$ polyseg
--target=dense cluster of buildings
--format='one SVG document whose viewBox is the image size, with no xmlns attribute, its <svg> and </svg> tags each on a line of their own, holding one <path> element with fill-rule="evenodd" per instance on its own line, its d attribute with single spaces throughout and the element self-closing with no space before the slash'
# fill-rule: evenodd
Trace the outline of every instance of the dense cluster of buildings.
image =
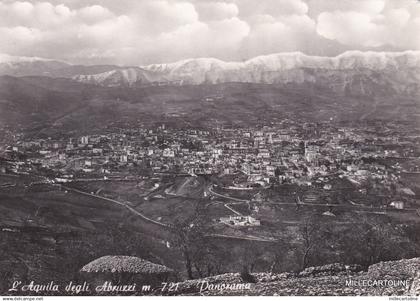
<svg viewBox="0 0 420 301">
<path fill-rule="evenodd" d="M 163 124 L 157 127 L 115 131 L 98 135 L 90 135 L 59 139 L 23 139 L 5 149 L 6 156 L 15 160 L 14 168 L 16 172 L 29 172 L 35 170 L 49 170 L 58 178 L 104 178 L 150 173 L 231 175 L 233 179 L 231 186 L 238 188 L 268 186 L 275 182 L 282 183 L 294 183 L 300 185 L 318 185 L 329 191 L 332 187 L 330 179 L 345 178 L 354 183 L 359 185 L 368 180 L 390 186 L 398 181 L 398 173 L 404 169 L 397 159 L 419 156 L 419 138 L 407 136 L 403 138 L 392 134 L 388 127 L 381 130 L 358 127 L 337 127 L 330 123 L 316 124 L 295 122 L 291 120 L 286 120 L 281 123 L 253 128 L 177 129 L 168 128 Z"/>
</svg>

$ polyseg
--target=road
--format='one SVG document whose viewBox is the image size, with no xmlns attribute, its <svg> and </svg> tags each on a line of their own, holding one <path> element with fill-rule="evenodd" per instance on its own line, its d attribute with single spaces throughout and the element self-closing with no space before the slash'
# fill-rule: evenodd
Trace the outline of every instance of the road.
<svg viewBox="0 0 420 301">
<path fill-rule="evenodd" d="M 154 220 L 146 216 L 137 210 L 126 204 L 122 202 L 109 198 L 100 196 L 62 185 L 60 185 L 62 188 L 72 192 L 87 196 L 116 204 L 120 206 L 124 207 L 130 211 L 137 216 L 149 222 L 165 228 L 170 230 L 172 227 L 171 225 L 165 224 Z M 221 238 L 232 239 L 252 241 L 265 242 L 275 242 L 275 239 L 271 239 L 259 237 L 249 236 L 236 236 L 220 234 L 209 234 L 205 237 Z"/>
<path fill-rule="evenodd" d="M 266 238 L 257 237 L 251 236 L 236 236 L 220 234 L 209 234 L 205 236 L 207 237 L 220 238 L 234 239 L 239 240 L 255 241 L 260 242 L 274 242 L 278 241 L 276 239 Z"/>
<path fill-rule="evenodd" d="M 235 202 L 240 202 L 247 203 L 251 200 L 241 199 L 237 198 L 224 195 L 217 193 L 213 191 L 213 186 L 210 186 L 208 189 L 209 192 L 215 196 L 216 196 L 227 199 L 237 201 Z"/>
<path fill-rule="evenodd" d="M 280 206 L 307 206 L 320 207 L 324 207 L 329 210 L 331 207 L 348 209 L 353 211 L 357 213 L 368 213 L 372 214 L 383 215 L 387 214 L 388 210 L 382 208 L 376 207 L 370 207 L 362 205 L 352 205 L 352 206 L 340 204 L 328 204 L 310 203 L 298 202 L 300 203 L 292 202 L 269 202 L 270 204 Z M 213 191 L 213 187 L 212 186 L 208 188 L 209 192 L 215 196 L 216 196 L 230 200 L 233 200 L 239 202 L 244 202 L 248 203 L 251 200 L 241 199 L 237 198 L 220 194 Z M 403 212 L 412 212 L 417 210 L 415 209 L 398 209 L 398 211 Z"/>
<path fill-rule="evenodd" d="M 33 174 L 33 175 L 40 179 L 39 184 L 50 184 L 59 186 L 66 190 L 82 195 L 97 199 L 103 201 L 109 202 L 125 208 L 131 212 L 135 215 L 146 221 L 167 229 L 172 229 L 172 226 L 152 219 L 146 216 L 142 213 L 125 203 L 109 198 L 97 195 L 66 186 L 60 183 L 52 184 L 52 180 L 48 179 L 47 177 Z M 220 234 L 207 234 L 207 237 L 219 238 L 232 239 L 252 241 L 267 242 L 271 242 L 276 241 L 268 239 L 256 237 L 242 236 L 235 236 Z M 239 202 L 247 202 L 249 201 L 233 198 L 229 198 Z M 38 183 L 39 182 L 34 182 L 30 184 Z M 214 193 L 210 190 L 209 188 L 209 192 Z M 223 198 L 225 196 L 219 195 Z"/>
<path fill-rule="evenodd" d="M 235 214 L 239 216 L 241 216 L 243 215 L 239 212 L 230 207 L 229 204 L 224 204 L 225 209 L 226 208 Z"/>
<path fill-rule="evenodd" d="M 64 189 L 80 194 L 87 196 L 116 204 L 124 207 L 130 211 L 134 214 L 147 221 L 160 226 L 170 229 L 171 227 L 170 225 L 162 223 L 158 221 L 156 221 L 146 216 L 137 210 L 126 204 L 122 202 L 113 199 L 92 194 L 76 189 L 68 187 L 61 185 Z"/>
<path fill-rule="evenodd" d="M 135 209 L 129 205 L 123 202 L 113 199 L 93 194 L 73 188 L 68 187 L 62 184 L 57 184 L 60 186 L 69 191 L 94 198 L 103 201 L 109 202 L 125 208 L 135 215 L 146 221 L 164 228 L 167 229 L 172 229 L 172 225 L 166 224 L 152 219 L 148 217 L 141 212 Z M 239 236 L 220 234 L 215 233 L 206 235 L 206 237 L 218 238 L 231 239 L 251 241 L 262 242 L 275 242 L 276 240 L 272 238 L 249 236 Z M 360 206 L 353 206 L 333 204 L 332 205 L 326 204 L 316 204 L 300 203 L 299 206 L 322 206 L 327 208 L 332 206 L 337 207 L 339 206 L 353 209 L 361 209 L 365 212 L 369 212 L 373 214 L 379 214 L 383 215 L 386 214 L 386 210 L 382 210 L 378 211 L 379 208 L 368 208 Z M 236 203 L 245 203 L 249 204 L 250 200 L 242 199 L 224 195 L 213 191 L 213 186 L 208 186 L 208 192 L 212 195 L 226 199 L 235 202 L 230 202 L 224 206 L 235 214 L 242 215 L 233 209 L 228 205 Z M 285 205 L 296 206 L 296 203 L 271 203 L 277 205 Z M 373 211 L 367 211 L 366 209 L 371 210 Z"/>
</svg>

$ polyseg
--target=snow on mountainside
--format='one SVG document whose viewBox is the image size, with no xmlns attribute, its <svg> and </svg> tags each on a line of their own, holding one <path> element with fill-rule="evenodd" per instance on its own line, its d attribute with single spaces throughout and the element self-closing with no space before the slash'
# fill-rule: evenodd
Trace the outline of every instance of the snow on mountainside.
<svg viewBox="0 0 420 301">
<path fill-rule="evenodd" d="M 80 65 L 73 65 L 67 62 L 50 59 L 35 57 L 25 57 L 13 56 L 6 54 L 0 54 L 0 76 L 5 75 L 21 77 L 24 76 L 43 76 L 57 78 L 71 78 L 75 76 L 89 74 L 98 74 L 122 68 L 114 65 L 90 65 L 86 66 Z M 128 69 L 125 66 L 124 69 Z"/>
<path fill-rule="evenodd" d="M 238 82 L 255 82 L 274 83 L 279 80 L 283 81 L 279 74 L 293 70 L 310 69 L 333 70 L 333 71 L 367 69 L 374 71 L 395 70 L 403 70 L 409 68 L 420 68 L 420 52 L 409 51 L 397 53 L 369 52 L 349 51 L 335 57 L 327 57 L 309 56 L 299 52 L 293 53 L 282 53 L 256 57 L 245 62 L 237 62 L 229 63 L 214 59 L 192 59 L 169 64 L 152 65 L 143 67 L 146 70 L 154 72 L 171 81 L 178 80 L 184 80 L 190 83 L 200 83 L 208 81 L 213 82 L 223 82 L 227 81 Z M 290 78 L 291 81 L 300 81 L 304 79 Z"/>
<path fill-rule="evenodd" d="M 413 51 L 399 52 L 371 52 L 349 51 L 335 57 L 327 57 L 309 56 L 298 52 L 294 53 L 282 53 L 256 57 L 244 62 L 226 62 L 212 58 L 189 59 L 169 64 L 155 64 L 134 69 L 127 69 L 125 74 L 121 71 L 74 77 L 77 81 L 93 83 L 105 86 L 109 85 L 164 84 L 208 84 L 234 82 L 276 84 L 310 84 L 328 87 L 339 92 L 347 92 L 359 94 L 392 93 L 404 93 L 415 94 L 420 91 L 420 52 Z"/>
<path fill-rule="evenodd" d="M 349 51 L 334 57 L 309 56 L 299 52 L 273 54 L 256 57 L 244 62 L 226 62 L 213 58 L 188 59 L 173 63 L 163 64 L 156 64 L 138 67 L 124 67 L 108 65 L 100 66 L 88 66 L 72 65 L 58 61 L 35 58 L 22 58 L 0 55 L 0 75 L 8 75 L 19 76 L 36 75 L 71 78 L 79 82 L 107 86 L 182 85 L 210 84 L 236 82 L 243 83 L 284 84 L 310 85 L 330 89 L 340 93 L 363 95 L 382 94 L 396 94 L 401 93 L 413 95 L 420 95 L 420 51 L 390 52 L 371 52 Z"/>
<path fill-rule="evenodd" d="M 74 77 L 77 81 L 82 82 L 94 84 L 99 84 L 107 86 L 115 86 L 126 85 L 131 86 L 136 83 L 148 82 L 144 75 L 144 71 L 139 68 L 125 68 L 123 69 L 118 69 L 109 71 L 102 73 L 97 74 L 93 74 L 78 75 Z"/>
<path fill-rule="evenodd" d="M 165 72 L 174 75 L 179 71 L 184 71 L 189 68 L 208 72 L 215 69 L 230 70 L 251 70 L 257 67 L 263 68 L 268 71 L 277 71 L 301 68 L 342 69 L 347 69 L 364 68 L 376 70 L 381 70 L 390 67 L 397 67 L 404 65 L 407 67 L 420 67 L 420 51 L 392 52 L 371 52 L 349 51 L 334 57 L 309 56 L 300 52 L 282 53 L 260 56 L 256 57 L 244 62 L 225 62 L 217 59 L 209 58 L 190 59 L 168 64 L 155 64 L 147 66 L 143 66 L 144 69 L 156 72 Z"/>
<path fill-rule="evenodd" d="M 68 63 L 51 59 L 40 58 L 36 57 L 25 57 L 13 56 L 6 54 L 0 54 L 0 75 L 22 76 L 33 75 L 40 75 L 51 76 L 52 71 L 61 69 L 70 66 Z"/>
<path fill-rule="evenodd" d="M 28 63 L 40 61 L 46 62 L 49 61 L 53 61 L 55 60 L 36 57 L 13 56 L 6 54 L 0 53 L 0 64 L 5 63 Z"/>
</svg>

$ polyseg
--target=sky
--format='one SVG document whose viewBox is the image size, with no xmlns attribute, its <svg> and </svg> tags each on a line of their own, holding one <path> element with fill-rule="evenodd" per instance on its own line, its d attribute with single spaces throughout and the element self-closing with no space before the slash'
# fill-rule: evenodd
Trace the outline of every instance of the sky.
<svg viewBox="0 0 420 301">
<path fill-rule="evenodd" d="M 198 57 L 213 57 L 230 61 L 242 61 L 256 56 L 274 53 L 299 51 L 310 55 L 333 56 L 349 50 L 397 51 L 420 50 L 420 2 L 416 0 L 44 0 L 15 1 L 11 0 L 0 0 L 0 53 L 21 56 L 35 56 L 67 61 L 72 63 L 89 64 L 143 65 L 153 63 L 163 63 Z"/>
</svg>

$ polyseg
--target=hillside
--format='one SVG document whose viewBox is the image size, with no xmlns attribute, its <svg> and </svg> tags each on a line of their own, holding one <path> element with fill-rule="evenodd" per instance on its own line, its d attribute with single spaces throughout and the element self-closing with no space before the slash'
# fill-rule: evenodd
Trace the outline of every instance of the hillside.
<svg viewBox="0 0 420 301">
<path fill-rule="evenodd" d="M 420 79 L 419 75 L 420 63 L 420 54 L 416 52 L 390 53 L 369 52 L 347 52 L 335 57 L 324 57 L 310 56 L 300 53 L 283 53 L 257 57 L 244 62 L 225 62 L 217 59 L 209 58 L 190 59 L 168 64 L 157 64 L 135 68 L 117 69 L 106 73 L 78 75 L 72 78 L 78 81 L 106 86 L 129 85 L 144 85 L 156 83 L 186 85 L 209 84 L 239 82 L 244 83 L 275 84 L 287 84 L 310 85 L 327 88 L 337 93 L 348 95 L 359 95 L 418 94 Z"/>
<path fill-rule="evenodd" d="M 338 296 L 352 296 L 359 295 L 363 296 L 382 295 L 386 296 L 399 295 L 419 295 L 420 289 L 420 258 L 413 258 L 396 261 L 382 262 L 369 266 L 367 270 L 362 270 L 360 266 L 352 265 L 333 264 L 316 267 L 310 267 L 299 273 L 289 273 L 275 274 L 265 273 L 251 274 L 257 282 L 250 284 L 250 288 L 230 289 L 236 285 L 243 283 L 241 276 L 237 273 L 225 274 L 201 279 L 184 281 L 180 284 L 176 295 L 240 295 L 263 296 L 289 296 L 293 295 L 304 296 L 322 296 L 327 295 Z"/>
<path fill-rule="evenodd" d="M 72 65 L 65 62 L 36 58 L 25 58 L 0 55 L 0 75 L 23 76 L 47 76 L 53 78 L 70 78 L 79 82 L 108 87 L 119 87 L 177 85 L 191 85 L 233 83 L 240 83 L 298 85 L 305 87 L 318 87 L 342 95 L 362 96 L 383 95 L 418 95 L 420 91 L 420 52 L 416 51 L 396 52 L 371 52 L 349 51 L 334 57 L 309 56 L 299 52 L 289 53 L 281 53 L 256 57 L 243 62 L 227 62 L 212 58 L 194 58 L 166 64 L 156 64 L 145 66 L 120 66 L 104 65 L 90 66 Z"/>
<path fill-rule="evenodd" d="M 401 120 L 414 122 L 420 115 L 417 97 L 400 95 L 362 96 L 343 95 L 321 87 L 306 85 L 282 84 L 268 85 L 262 84 L 237 83 L 206 85 L 128 87 L 104 87 L 80 83 L 64 78 L 56 79 L 45 77 L 20 77 L 1 76 L 0 81 L 0 124 L 33 133 L 50 135 L 75 131 L 81 133 L 114 125 L 137 126 L 139 122 L 153 124 L 158 120 L 177 126 L 205 127 L 226 124 L 249 126 L 255 124 L 261 124 L 262 119 L 267 123 L 287 118 L 319 122 L 333 120 L 337 122 L 344 121 L 355 122 L 375 119 L 396 121 Z"/>
</svg>

